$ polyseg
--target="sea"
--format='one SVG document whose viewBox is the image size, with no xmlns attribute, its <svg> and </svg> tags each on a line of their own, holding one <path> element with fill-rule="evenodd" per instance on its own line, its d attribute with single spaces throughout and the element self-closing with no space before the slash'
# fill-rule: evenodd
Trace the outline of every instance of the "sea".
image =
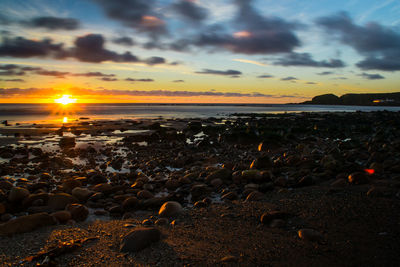
<svg viewBox="0 0 400 267">
<path fill-rule="evenodd" d="M 363 112 L 380 111 L 384 110 L 396 112 L 400 112 L 400 107 L 380 106 L 354 106 L 332 105 L 312 105 L 290 104 L 149 104 L 127 103 L 85 104 L 77 103 L 65 105 L 55 104 L 0 104 L 0 122 L 17 123 L 39 123 L 68 122 L 80 120 L 107 120 L 130 119 L 152 119 L 163 118 L 167 119 L 182 118 L 207 118 L 212 117 L 219 118 L 223 118 L 231 116 L 236 113 L 253 113 L 272 114 L 289 113 L 312 112 L 355 112 L 359 111 Z"/>
</svg>

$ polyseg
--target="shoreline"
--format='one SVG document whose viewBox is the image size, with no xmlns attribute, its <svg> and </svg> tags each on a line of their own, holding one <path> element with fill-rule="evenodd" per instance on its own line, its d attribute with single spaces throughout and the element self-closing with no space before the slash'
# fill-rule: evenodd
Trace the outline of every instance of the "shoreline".
<svg viewBox="0 0 400 267">
<path fill-rule="evenodd" d="M 86 121 L 62 125 L 37 125 L 30 132 L 25 129 L 0 127 L 0 135 L 13 135 L 14 144 L 0 143 L 0 237 L 0 261 L 12 266 L 44 249 L 60 245 L 62 253 L 48 257 L 47 261 L 54 261 L 60 266 L 130 265 L 219 265 L 247 266 L 264 264 L 305 266 L 310 265 L 394 265 L 399 261 L 400 181 L 400 112 L 381 112 L 297 113 L 236 116 L 225 118 L 146 119 L 142 120 Z M 161 240 L 147 244 L 144 249 L 136 252 L 122 252 L 119 248 L 128 232 L 139 227 L 153 227 L 161 232 Z M 158 212 L 164 202 L 178 202 L 181 208 L 164 219 Z M 74 251 L 62 250 L 62 241 L 92 239 L 87 243 L 77 245 Z M 24 227 L 11 232 L 11 226 L 18 217 Z M 43 214 L 47 221 L 33 222 L 31 214 Z M 41 258 L 31 262 L 24 262 L 24 266 L 34 266 L 47 260 Z"/>
</svg>

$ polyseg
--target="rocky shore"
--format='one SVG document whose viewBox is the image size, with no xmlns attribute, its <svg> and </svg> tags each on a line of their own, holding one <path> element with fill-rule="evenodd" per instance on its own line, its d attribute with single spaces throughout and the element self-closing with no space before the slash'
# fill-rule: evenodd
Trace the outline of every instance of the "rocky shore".
<svg viewBox="0 0 400 267">
<path fill-rule="evenodd" d="M 0 262 L 5 266 L 149 266 L 218 265 L 253 266 L 398 266 L 400 255 L 400 113 L 383 112 L 270 114 L 240 114 L 222 119 L 176 119 L 97 121 L 84 120 L 62 125 L 13 125 L 0 127 Z"/>
</svg>

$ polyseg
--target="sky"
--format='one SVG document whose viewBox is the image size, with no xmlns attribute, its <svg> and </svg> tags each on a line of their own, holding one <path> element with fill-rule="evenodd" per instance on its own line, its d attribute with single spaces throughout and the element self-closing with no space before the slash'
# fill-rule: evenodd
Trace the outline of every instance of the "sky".
<svg viewBox="0 0 400 267">
<path fill-rule="evenodd" d="M 63 95 L 68 95 L 80 102 L 215 103 L 296 103 L 308 100 L 317 95 L 331 93 L 339 96 L 348 93 L 377 93 L 400 92 L 400 0 L 306 0 L 111 0 L 0 0 L 0 103 L 28 103 L 51 102 Z"/>
</svg>

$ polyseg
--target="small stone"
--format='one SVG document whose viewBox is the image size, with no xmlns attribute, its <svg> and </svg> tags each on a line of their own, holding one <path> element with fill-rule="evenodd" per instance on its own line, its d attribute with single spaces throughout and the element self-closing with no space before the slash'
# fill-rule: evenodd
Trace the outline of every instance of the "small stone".
<svg viewBox="0 0 400 267">
<path fill-rule="evenodd" d="M 140 199 L 149 199 L 154 197 L 154 195 L 150 192 L 147 190 L 142 190 L 137 193 L 137 198 Z"/>
<path fill-rule="evenodd" d="M 84 203 L 85 202 L 96 192 L 91 191 L 86 188 L 76 187 L 71 191 L 72 196 L 76 197 L 79 201 Z"/>
<path fill-rule="evenodd" d="M 252 162 L 250 166 L 250 169 L 264 169 L 271 168 L 273 165 L 273 163 L 271 159 L 268 155 L 263 155 Z"/>
<path fill-rule="evenodd" d="M 153 223 L 150 219 L 146 219 L 142 221 L 142 225 L 147 226 L 151 226 Z"/>
<path fill-rule="evenodd" d="M 51 225 L 55 223 L 55 221 L 53 217 L 46 213 L 38 213 L 30 215 L 22 216 L 2 224 L 0 224 L 0 236 L 9 235 L 28 232 L 32 231 L 40 227 Z"/>
<path fill-rule="evenodd" d="M 246 201 L 258 201 L 264 198 L 264 194 L 258 191 L 254 191 L 252 192 L 246 197 Z"/>
<path fill-rule="evenodd" d="M 238 260 L 238 258 L 232 255 L 227 255 L 229 256 L 226 256 L 220 259 L 220 262 L 226 263 L 231 262 L 237 262 Z"/>
<path fill-rule="evenodd" d="M 208 206 L 207 203 L 206 203 L 202 201 L 198 201 L 196 202 L 195 202 L 193 207 L 196 208 L 203 208 Z"/>
<path fill-rule="evenodd" d="M 77 203 L 78 201 L 76 198 L 68 194 L 64 193 L 59 193 L 55 194 L 50 194 L 48 200 L 48 204 L 51 209 L 55 211 L 58 210 L 63 210 L 68 204 Z"/>
<path fill-rule="evenodd" d="M 169 202 L 165 202 L 161 207 L 158 214 L 159 214 L 159 217 L 172 217 L 177 215 L 181 213 L 182 212 L 182 208 L 181 204 L 175 201 L 167 201 Z"/>
<path fill-rule="evenodd" d="M 221 179 L 217 178 L 215 179 L 213 179 L 210 183 L 213 187 L 218 188 L 222 186 L 223 182 Z"/>
<path fill-rule="evenodd" d="M 269 211 L 271 212 L 266 212 L 262 214 L 261 219 L 260 218 L 261 223 L 266 224 L 270 224 L 273 220 L 278 219 L 283 219 L 287 218 L 288 214 L 286 212 L 278 211 Z"/>
<path fill-rule="evenodd" d="M 284 220 L 280 219 L 275 219 L 270 223 L 270 227 L 273 228 L 283 228 L 286 224 L 286 222 Z"/>
<path fill-rule="evenodd" d="M 141 250 L 151 245 L 151 244 L 160 240 L 161 234 L 159 230 L 153 227 L 145 228 L 144 228 L 139 227 L 134 229 L 126 235 L 123 239 L 121 243 L 120 250 L 122 252 L 136 252 Z"/>
<path fill-rule="evenodd" d="M 71 193 L 74 188 L 82 186 L 82 184 L 79 180 L 73 179 L 70 179 L 66 180 L 62 183 L 63 191 L 69 194 L 71 194 Z"/>
<path fill-rule="evenodd" d="M 333 187 L 343 187 L 347 185 L 347 183 L 345 179 L 340 178 L 336 180 L 330 184 Z"/>
<path fill-rule="evenodd" d="M 138 204 L 139 202 L 137 198 L 133 196 L 131 197 L 129 197 L 124 200 L 122 204 L 123 209 L 126 210 L 134 209 Z"/>
<path fill-rule="evenodd" d="M 224 200 L 234 200 L 238 199 L 238 197 L 237 193 L 233 192 L 229 192 L 227 193 L 223 195 L 222 195 L 221 199 Z"/>
<path fill-rule="evenodd" d="M 167 218 L 159 218 L 161 219 L 157 219 L 155 222 L 155 225 L 167 225 L 169 222 Z"/>
<path fill-rule="evenodd" d="M 324 239 L 323 235 L 319 232 L 313 229 L 300 229 L 298 232 L 298 236 L 303 240 L 314 242 L 323 243 Z"/>
<path fill-rule="evenodd" d="M 362 172 L 356 172 L 354 173 L 353 173 L 348 176 L 348 181 L 352 184 L 357 184 L 355 185 L 364 184 L 368 183 L 368 179 L 366 174 Z"/>
</svg>

